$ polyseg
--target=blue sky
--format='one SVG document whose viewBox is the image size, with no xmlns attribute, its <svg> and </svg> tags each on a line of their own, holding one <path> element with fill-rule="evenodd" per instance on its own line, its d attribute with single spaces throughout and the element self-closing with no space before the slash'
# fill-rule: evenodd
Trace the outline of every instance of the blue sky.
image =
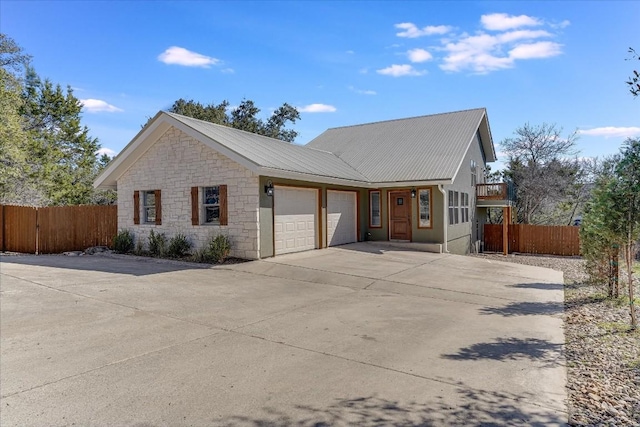
<svg viewBox="0 0 640 427">
<path fill-rule="evenodd" d="M 496 147 L 522 124 L 556 123 L 568 133 L 579 128 L 581 135 L 578 144 L 582 156 L 599 156 L 616 153 L 626 136 L 640 136 L 640 99 L 633 99 L 624 82 L 640 61 L 626 61 L 630 45 L 640 51 L 640 1 L 451 2 L 175 2 L 21 1 L 3 0 L 0 4 L 0 29 L 31 54 L 36 72 L 58 84 L 70 85 L 84 104 L 83 122 L 109 153 L 118 153 L 136 134 L 146 120 L 181 97 L 207 103 L 229 100 L 233 106 L 245 98 L 255 101 L 265 118 L 284 101 L 300 108 L 302 119 L 293 126 L 300 134 L 295 143 L 305 144 L 327 128 L 480 107 L 486 107 Z"/>
</svg>

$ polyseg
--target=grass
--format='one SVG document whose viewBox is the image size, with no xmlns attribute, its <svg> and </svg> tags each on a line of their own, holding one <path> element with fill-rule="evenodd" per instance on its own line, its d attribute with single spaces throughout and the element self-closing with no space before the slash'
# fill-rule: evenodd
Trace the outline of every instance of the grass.
<svg viewBox="0 0 640 427">
<path fill-rule="evenodd" d="M 631 328 L 629 324 L 621 322 L 600 322 L 597 326 L 603 329 L 609 333 L 630 332 Z"/>
</svg>

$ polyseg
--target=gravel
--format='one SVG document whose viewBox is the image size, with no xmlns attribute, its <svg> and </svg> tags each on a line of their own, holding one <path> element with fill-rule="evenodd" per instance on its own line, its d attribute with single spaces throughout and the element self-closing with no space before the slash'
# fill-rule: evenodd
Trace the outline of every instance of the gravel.
<svg viewBox="0 0 640 427">
<path fill-rule="evenodd" d="M 525 255 L 515 255 L 483 254 L 479 256 L 493 258 L 497 260 L 550 268 L 564 272 L 565 283 L 565 313 L 564 317 L 568 382 L 567 386 L 569 415 L 569 424 L 573 426 L 640 426 L 640 330 L 631 331 L 629 327 L 629 308 L 626 302 L 607 299 L 605 289 L 588 285 L 583 260 L 578 257 L 564 257 Z M 627 281 L 622 271 L 620 281 Z M 636 295 L 638 295 L 638 279 L 636 279 Z"/>
</svg>

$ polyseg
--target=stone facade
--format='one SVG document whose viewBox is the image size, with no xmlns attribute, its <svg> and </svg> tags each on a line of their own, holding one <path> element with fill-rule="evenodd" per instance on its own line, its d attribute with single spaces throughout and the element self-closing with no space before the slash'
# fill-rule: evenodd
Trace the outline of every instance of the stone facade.
<svg viewBox="0 0 640 427">
<path fill-rule="evenodd" d="M 194 245 L 194 249 L 202 247 L 211 235 L 226 234 L 232 242 L 232 256 L 248 259 L 258 259 L 260 254 L 259 241 L 259 176 L 244 167 L 177 129 L 172 127 L 139 159 L 118 180 L 118 229 L 128 229 L 134 232 L 137 242 L 139 238 L 146 244 L 151 230 L 165 233 L 169 239 L 178 233 L 184 233 Z M 228 226 L 206 225 L 193 226 L 191 220 L 191 187 L 227 185 Z M 144 224 L 142 213 L 140 225 L 133 224 L 133 191 L 157 190 L 161 190 L 162 225 Z"/>
</svg>

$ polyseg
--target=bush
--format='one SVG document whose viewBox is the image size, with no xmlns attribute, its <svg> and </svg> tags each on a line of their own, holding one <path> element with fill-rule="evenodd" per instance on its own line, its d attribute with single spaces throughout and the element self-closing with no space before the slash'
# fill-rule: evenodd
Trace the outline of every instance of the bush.
<svg viewBox="0 0 640 427">
<path fill-rule="evenodd" d="M 211 236 L 204 247 L 196 251 L 195 252 L 192 257 L 193 261 L 204 263 L 222 263 L 229 255 L 231 248 L 231 243 L 229 237 L 221 234 L 217 235 Z"/>
<path fill-rule="evenodd" d="M 119 231 L 113 240 L 113 247 L 116 252 L 121 253 L 127 253 L 131 252 L 134 248 L 134 235 L 130 230 L 124 229 Z"/>
<path fill-rule="evenodd" d="M 230 252 L 231 248 L 231 244 L 230 239 L 226 235 L 219 234 L 209 239 L 207 250 L 213 261 L 217 263 L 222 263 L 228 256 Z"/>
<path fill-rule="evenodd" d="M 180 233 L 171 238 L 167 250 L 167 255 L 173 257 L 182 257 L 188 254 L 192 246 L 191 242 L 187 238 L 184 234 Z"/>
<path fill-rule="evenodd" d="M 142 240 L 140 239 L 137 240 L 134 251 L 134 254 L 139 255 L 144 255 L 145 253 L 144 248 L 144 244 Z"/>
<path fill-rule="evenodd" d="M 167 245 L 167 239 L 165 233 L 156 233 L 152 229 L 148 237 L 149 241 L 149 253 L 153 256 L 162 256 L 166 253 Z"/>
</svg>

